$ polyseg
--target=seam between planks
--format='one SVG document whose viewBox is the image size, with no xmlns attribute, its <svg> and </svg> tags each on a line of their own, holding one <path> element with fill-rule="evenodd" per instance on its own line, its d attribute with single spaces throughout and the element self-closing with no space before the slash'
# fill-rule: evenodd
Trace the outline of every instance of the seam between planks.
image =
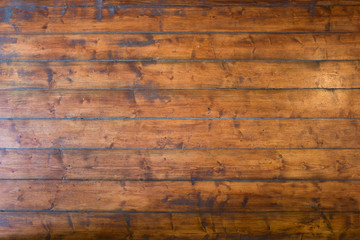
<svg viewBox="0 0 360 240">
<path fill-rule="evenodd" d="M 312 7 L 321 6 L 325 7 L 336 6 L 360 6 L 356 4 L 318 4 L 315 2 L 314 4 L 308 3 L 310 4 L 255 4 L 257 3 L 249 4 L 177 4 L 165 4 L 132 4 L 134 5 L 128 4 L 97 4 L 91 5 L 93 4 L 69 5 L 36 5 L 36 7 L 41 8 L 49 7 L 70 8 L 91 8 L 95 7 L 95 8 L 100 6 L 104 8 L 110 7 L 117 8 L 168 8 L 177 7 L 181 8 L 194 7 L 229 7 L 233 6 L 246 7 Z M 18 8 L 22 9 L 34 5 L 32 4 L 26 4 L 25 7 L 21 5 L 11 5 L 6 6 L 2 6 L 1 8 Z"/>
<path fill-rule="evenodd" d="M 153 117 L 135 118 L 125 117 L 93 118 L 80 117 L 64 118 L 40 118 L 36 117 L 34 118 L 28 117 L 24 117 L 26 118 L 0 118 L 0 120 L 293 120 L 297 119 L 302 120 L 302 119 L 311 120 L 313 119 L 318 120 L 323 120 L 321 119 L 328 120 L 334 119 L 351 120 L 359 120 L 360 118 L 358 117 L 354 118 L 338 117 L 327 117 L 329 118 L 321 117 L 311 117 L 289 118 L 264 118 L 260 117 L 248 118 L 185 118 L 187 117 L 180 118 L 182 117 L 174 118 L 159 118 Z"/>
<path fill-rule="evenodd" d="M 179 179 L 95 179 L 97 178 L 92 179 L 84 178 L 85 179 L 63 178 L 54 179 L 44 178 L 37 178 L 39 179 L 31 178 L 17 178 L 19 179 L 11 178 L 7 178 L 1 179 L 0 177 L 0 182 L 3 181 L 49 181 L 70 182 L 74 181 L 83 182 L 95 182 L 99 181 L 104 182 L 102 181 L 109 182 L 189 182 L 193 183 L 198 182 L 304 182 L 302 181 L 310 182 L 314 181 L 323 182 L 359 182 L 360 179 L 225 179 L 227 178 L 221 179 L 203 179 L 199 178 Z"/>
<path fill-rule="evenodd" d="M 360 88 L 354 87 L 356 88 L 175 88 L 171 89 L 165 88 L 16 88 L 0 89 L 0 91 L 115 91 L 113 90 L 120 91 L 182 91 L 215 90 L 257 90 L 262 91 L 267 90 L 271 91 L 272 90 L 282 91 L 293 90 L 326 90 L 330 91 L 341 90 L 359 90 Z"/>
<path fill-rule="evenodd" d="M 136 210 L 130 211 L 123 211 L 119 210 L 111 211 L 104 211 L 82 210 L 6 210 L 0 209 L 0 213 L 135 213 L 133 214 L 140 213 L 138 214 L 145 213 L 153 213 L 155 214 L 160 213 L 158 214 L 165 213 L 211 213 L 217 214 L 226 213 L 243 213 L 247 214 L 256 213 L 320 213 L 318 214 L 325 213 L 360 213 L 360 211 L 329 211 L 325 210 L 305 211 L 238 211 L 220 210 L 216 211 L 212 210 L 208 211 L 204 210 L 199 211 L 134 211 Z"/>
<path fill-rule="evenodd" d="M 320 149 L 327 150 L 360 150 L 360 148 L 188 148 L 184 149 L 180 148 L 8 148 L 0 147 L 0 150 L 57 150 L 61 151 L 74 150 L 111 150 L 121 151 L 130 150 L 128 151 L 137 150 L 144 150 L 148 151 L 155 150 L 153 151 L 162 150 L 168 150 L 195 151 L 216 150 L 271 150 L 322 150 Z"/>
<path fill-rule="evenodd" d="M 100 59 L 78 60 L 74 59 L 70 60 L 63 60 L 59 59 L 55 60 L 16 60 L 0 59 L 0 63 L 9 63 L 14 62 L 27 63 L 25 62 L 34 63 L 39 63 L 60 62 L 153 62 L 181 62 L 179 61 L 188 62 L 201 62 L 205 61 L 212 62 L 217 62 L 240 61 L 252 61 L 250 62 L 263 61 L 289 62 L 291 61 L 296 62 L 337 62 L 356 62 L 360 61 L 360 57 L 359 59 L 310 59 L 312 60 L 306 59 Z"/>
<path fill-rule="evenodd" d="M 160 34 L 158 35 L 165 34 L 308 34 L 325 33 L 329 34 L 350 33 L 359 33 L 360 31 L 297 31 L 291 32 L 279 31 L 275 32 L 271 31 L 268 32 L 264 31 L 160 31 L 156 32 L 152 31 L 148 32 L 144 31 L 140 31 L 138 32 L 25 32 L 27 33 L 19 32 L 13 32 L 15 33 L 8 32 L 0 33 L 0 35 L 68 35 L 91 34 L 134 34 Z"/>
</svg>

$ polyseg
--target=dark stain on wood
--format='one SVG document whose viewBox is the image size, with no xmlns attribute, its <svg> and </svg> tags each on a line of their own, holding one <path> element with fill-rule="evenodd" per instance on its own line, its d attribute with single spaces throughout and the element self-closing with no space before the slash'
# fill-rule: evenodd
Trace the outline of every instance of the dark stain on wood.
<svg viewBox="0 0 360 240">
<path fill-rule="evenodd" d="M 0 218 L 0 227 L 10 227 L 9 221 L 5 218 L 1 217 Z"/>
<path fill-rule="evenodd" d="M 161 0 L 38 0 L 0 0 L 0 238 L 5 239 L 220 239 L 320 239 L 359 239 L 360 144 L 359 140 L 360 95 L 359 26 L 359 0 L 291 0 L 237 1 L 203 0 L 199 1 Z"/>
<path fill-rule="evenodd" d="M 70 44 L 69 45 L 73 47 L 80 46 L 85 47 L 86 45 L 86 40 L 84 39 L 78 39 L 74 40 L 71 40 Z"/>
<path fill-rule="evenodd" d="M 73 223 L 70 215 L 68 215 L 68 221 L 69 225 L 73 230 L 74 228 Z"/>
<path fill-rule="evenodd" d="M 0 38 L 0 46 L 7 44 L 16 44 L 18 42 L 18 38 L 13 37 L 15 38 L 1 37 Z"/>
<path fill-rule="evenodd" d="M 247 198 L 249 197 L 245 196 L 242 203 L 242 207 L 246 207 L 247 204 L 249 199 Z"/>
<path fill-rule="evenodd" d="M 164 198 L 166 199 L 162 199 L 162 201 L 164 200 L 168 200 L 165 202 L 167 202 L 172 205 L 172 204 L 175 205 L 181 205 L 192 206 L 196 205 L 196 200 L 189 199 L 182 196 L 179 198 L 173 199 L 169 199 L 171 200 Z"/>
<path fill-rule="evenodd" d="M 133 41 L 125 40 L 126 41 L 122 41 L 117 44 L 121 47 L 141 47 L 146 46 L 153 45 L 157 42 L 154 40 L 137 41 Z"/>
</svg>

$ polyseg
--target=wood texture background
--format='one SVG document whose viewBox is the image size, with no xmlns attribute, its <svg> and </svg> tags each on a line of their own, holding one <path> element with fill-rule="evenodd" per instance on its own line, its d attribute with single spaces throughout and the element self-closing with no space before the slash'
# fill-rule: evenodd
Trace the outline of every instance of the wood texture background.
<svg viewBox="0 0 360 240">
<path fill-rule="evenodd" d="M 0 1 L 0 239 L 202 239 L 297 240 L 360 239 L 360 2 L 356 0 L 195 0 L 11 0 Z"/>
</svg>

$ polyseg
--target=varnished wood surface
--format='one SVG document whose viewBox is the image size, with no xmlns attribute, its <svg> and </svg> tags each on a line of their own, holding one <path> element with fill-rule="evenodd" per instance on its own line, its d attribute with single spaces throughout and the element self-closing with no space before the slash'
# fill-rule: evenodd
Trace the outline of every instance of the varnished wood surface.
<svg viewBox="0 0 360 240">
<path fill-rule="evenodd" d="M 36 2 L 29 0 L 3 0 L 0 4 L 1 7 L 14 6 L 29 6 L 33 7 L 34 5 L 39 6 L 72 6 L 79 7 L 90 6 L 94 7 L 99 6 L 107 7 L 118 6 L 124 5 L 128 7 L 133 6 L 166 6 L 170 5 L 181 6 L 202 6 L 223 5 L 227 6 L 238 5 L 245 5 L 255 6 L 259 5 L 270 6 L 287 6 L 292 5 L 307 6 L 312 7 L 310 6 L 326 5 L 324 6 L 333 5 L 359 5 L 359 2 L 356 0 L 319 0 L 315 1 L 311 0 L 291 0 L 287 1 L 279 0 L 244 0 L 240 1 L 236 0 L 225 0 L 227 1 L 219 0 L 162 0 L 104 0 L 100 1 L 96 0 L 37 0 Z"/>
<path fill-rule="evenodd" d="M 0 32 L 34 32 L 39 33 L 68 32 L 171 32 L 194 31 L 204 32 L 208 31 L 265 32 L 286 32 L 319 31 L 333 32 L 340 31 L 358 31 L 360 27 L 360 17 L 359 13 L 360 7 L 356 6 L 316 6 L 311 8 L 307 6 L 267 7 L 245 7 L 231 6 L 209 7 L 139 7 L 125 8 L 109 6 L 101 9 L 96 2 L 96 7 L 37 7 L 33 8 L 21 7 L 0 9 L 4 13 L 0 23 Z M 76 24 L 69 24 L 75 18 L 82 19 Z"/>
<path fill-rule="evenodd" d="M 238 182 L 234 181 L 139 181 L 73 181 L 63 180 L 59 181 L 29 180 L 2 180 L 0 206 L 0 210 L 21 210 L 25 211 L 33 210 L 70 211 L 150 211 L 160 212 L 209 211 L 227 211 L 231 212 L 256 211 L 286 211 L 290 209 L 294 211 L 359 211 L 360 192 L 360 181 L 268 181 L 254 181 L 248 182 L 242 181 Z"/>
<path fill-rule="evenodd" d="M 167 239 L 236 239 L 355 240 L 360 238 L 359 198 L 360 116 L 360 44 L 360 2 L 355 0 L 226 0 L 140 0 L 5 0 L 0 2 L 0 239 Z"/>
<path fill-rule="evenodd" d="M 299 179 L 340 179 L 355 180 L 360 179 L 360 168 L 358 162 L 360 155 L 360 149 L 317 149 L 295 150 L 190 150 L 91 150 L 4 149 L 0 153 L 0 161 L 1 165 L 0 172 L 1 179 L 52 179 L 56 180 L 67 179 L 128 180 L 232 180 L 281 179 L 286 180 Z"/>
<path fill-rule="evenodd" d="M 165 89 L 192 89 L 215 88 L 261 88 L 265 89 L 272 88 L 360 88 L 360 61 L 354 61 L 177 61 L 167 62 L 145 61 L 143 62 L 49 62 L 44 63 L 38 62 L 22 63 L 14 62 L 0 63 L 1 68 L 0 77 L 0 89 L 34 88 L 49 89 L 97 89 L 126 88 Z"/>
<path fill-rule="evenodd" d="M 204 148 L 223 148 L 227 149 L 234 148 L 360 148 L 359 136 L 360 119 L 252 119 L 248 120 L 238 119 L 213 119 L 209 120 L 193 119 L 169 119 L 103 120 L 62 120 L 23 119 L 19 120 L 0 120 L 0 133 L 2 137 L 1 148 L 140 148 L 189 149 Z"/>
<path fill-rule="evenodd" d="M 202 33 L 192 34 L 188 33 L 174 34 L 100 34 L 66 34 L 44 35 L 0 35 L 0 45 L 2 49 L 1 58 L 5 61 L 25 61 L 34 59 L 38 60 L 98 60 L 161 59 L 165 60 L 208 59 L 222 60 L 227 59 L 241 59 L 246 60 L 250 59 L 307 60 L 360 60 L 360 49 L 358 45 L 360 38 L 360 33 L 355 33 L 291 33 L 287 34 L 275 33 L 268 34 L 262 33 L 253 34 L 245 33 Z"/>
<path fill-rule="evenodd" d="M 351 240 L 356 239 L 359 234 L 359 213 L 332 213 L 310 212 L 281 212 L 269 213 L 265 212 L 251 213 L 132 213 L 50 213 L 27 212 L 29 213 L 0 213 L 0 236 L 9 239 L 53 239 L 77 239 L 81 238 L 94 239 L 125 239 L 129 238 L 138 239 L 199 239 L 261 239 L 286 240 L 290 239 L 299 240 L 305 240 L 318 239 L 322 240 L 333 239 L 342 239 Z"/>
<path fill-rule="evenodd" d="M 101 91 L 11 91 L 3 92 L 0 96 L 0 118 L 112 118 L 215 118 L 360 118 L 360 89 L 352 90 L 223 90 L 175 90 L 171 91 L 165 90 L 127 90 L 121 91 L 117 90 Z"/>
</svg>

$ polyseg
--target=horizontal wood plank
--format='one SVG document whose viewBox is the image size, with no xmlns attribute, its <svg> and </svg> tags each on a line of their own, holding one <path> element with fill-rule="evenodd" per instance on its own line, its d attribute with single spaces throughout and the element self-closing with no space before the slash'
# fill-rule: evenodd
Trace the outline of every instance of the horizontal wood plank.
<svg viewBox="0 0 360 240">
<path fill-rule="evenodd" d="M 219 7 L 135 7 L 131 8 L 117 7 L 67 7 L 26 7 L 0 8 L 0 33 L 24 33 L 99 32 L 173 32 L 196 31 L 204 32 L 209 31 L 219 31 L 224 32 L 228 31 L 245 32 L 285 32 L 318 31 L 360 31 L 360 6 L 333 6 L 301 7 L 297 6 L 289 7 L 233 7 L 229 6 Z"/>
<path fill-rule="evenodd" d="M 182 149 L 205 148 L 360 148 L 359 138 L 360 134 L 359 130 L 360 120 L 356 119 L 287 119 L 224 120 L 215 119 L 209 120 L 179 119 L 175 120 L 171 119 L 145 119 L 137 120 L 132 120 L 0 120 L 1 148 L 123 148 L 175 148 Z"/>
<path fill-rule="evenodd" d="M 188 89 L 205 88 L 360 88 L 360 61 L 238 61 L 184 61 L 164 62 L 149 61 L 145 62 L 76 62 L 20 63 L 16 62 L 0 63 L 0 89 L 33 88 L 71 89 L 106 88 Z"/>
<path fill-rule="evenodd" d="M 50 238 L 61 239 L 154 239 L 188 239 L 242 239 L 257 240 L 261 239 L 286 240 L 290 239 L 299 240 L 321 239 L 319 240 L 335 239 L 352 240 L 357 238 L 360 234 L 359 213 L 336 213 L 302 212 L 254 213 L 73 213 L 7 213 L 0 213 L 0 237 L 5 239 L 46 239 Z"/>
<path fill-rule="evenodd" d="M 33 150 L 3 149 L 0 153 L 0 173 L 1 179 L 64 179 L 133 180 L 240 180 L 263 179 L 360 179 L 359 149 L 317 149 L 295 150 L 173 150 L 169 151 L 161 150 L 42 150 Z"/>
<path fill-rule="evenodd" d="M 284 211 L 290 210 L 295 211 L 359 211 L 360 192 L 360 181 L 319 181 L 261 182 L 192 181 L 152 181 L 148 182 L 142 181 L 65 181 L 21 180 L 16 181 L 10 180 L 2 180 L 0 187 L 0 210 L 41 210 L 64 211 L 168 211 L 180 212 L 185 211 Z"/>
<path fill-rule="evenodd" d="M 360 33 L 311 33 L 273 34 L 223 33 L 201 34 L 188 34 L 91 34 L 83 35 L 79 34 L 63 35 L 0 35 L 0 45 L 2 49 L 0 58 L 4 61 L 37 60 L 104 60 L 153 59 L 172 60 L 177 59 L 181 60 L 192 59 L 198 60 L 205 59 L 215 59 L 219 60 L 228 59 L 246 59 L 315 60 L 360 60 L 360 49 L 358 45 L 360 38 Z"/>
<path fill-rule="evenodd" d="M 0 96 L 0 118 L 134 118 L 266 118 L 360 118 L 360 89 L 352 90 L 171 90 L 149 90 L 77 91 L 5 91 Z"/>
<path fill-rule="evenodd" d="M 254 6 L 252 5 L 275 6 L 302 5 L 314 6 L 321 5 L 359 5 L 359 2 L 356 0 L 319 0 L 315 1 L 311 0 L 289 0 L 285 2 L 282 0 L 241 0 L 239 3 L 239 0 L 166 0 L 118 0 L 100 0 L 102 1 L 94 0 L 39 0 L 35 1 L 35 0 L 4 0 L 0 2 L 1 7 L 13 6 L 22 7 L 26 6 L 27 7 L 64 6 L 75 6 L 80 7 L 89 6 L 94 7 L 98 6 L 103 7 L 111 7 L 125 5 L 128 7 L 135 6 L 143 6 L 145 7 L 150 5 L 161 6 L 175 5 L 184 6 L 195 6 L 199 5 L 201 6 L 224 5 L 232 6 L 233 5 L 247 5 Z"/>
</svg>

